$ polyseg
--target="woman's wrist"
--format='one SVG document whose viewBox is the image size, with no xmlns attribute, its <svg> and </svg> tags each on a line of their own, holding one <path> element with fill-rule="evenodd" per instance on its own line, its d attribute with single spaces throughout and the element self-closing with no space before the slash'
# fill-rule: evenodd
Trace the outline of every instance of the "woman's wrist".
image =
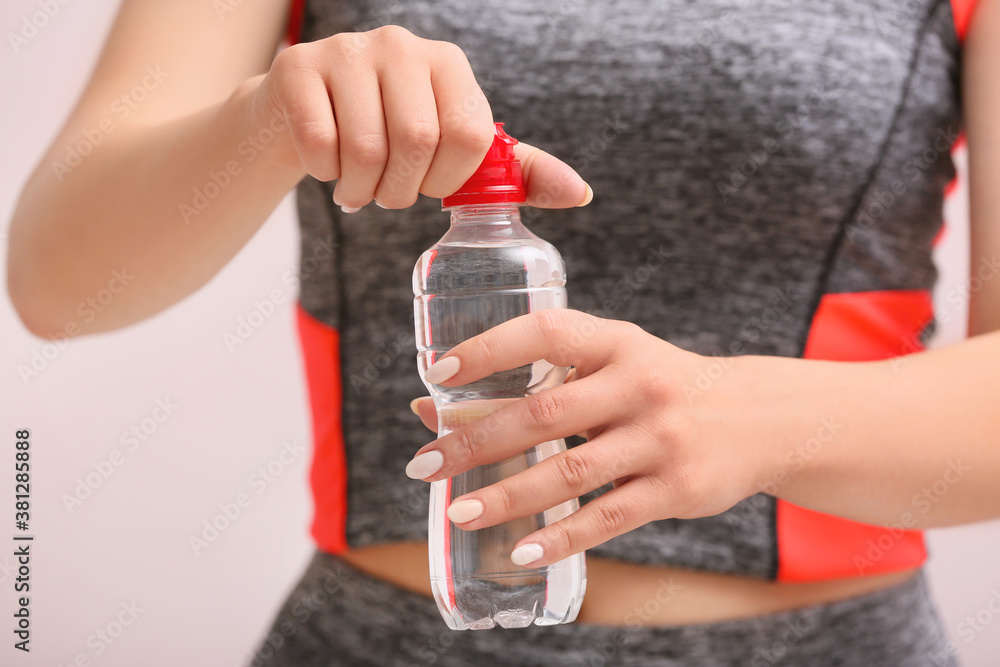
<svg viewBox="0 0 1000 667">
<path fill-rule="evenodd" d="M 870 364 L 826 362 L 763 356 L 745 356 L 732 359 L 732 382 L 719 382 L 718 406 L 711 411 L 722 416 L 720 436 L 735 443 L 743 443 L 743 462 L 752 472 L 752 493 L 761 492 L 809 506 L 825 505 L 829 511 L 844 504 L 838 493 L 843 476 L 851 474 L 858 463 L 852 440 L 858 425 L 857 409 L 871 400 L 865 396 L 873 385 L 869 377 L 875 369 Z"/>
<path fill-rule="evenodd" d="M 269 100 L 266 88 L 266 75 L 258 75 L 243 82 L 235 89 L 220 111 L 220 120 L 231 124 L 237 128 L 235 153 L 239 162 L 250 162 L 259 158 L 272 169 L 280 182 L 287 183 L 290 189 L 308 174 L 298 155 L 286 119 Z"/>
</svg>

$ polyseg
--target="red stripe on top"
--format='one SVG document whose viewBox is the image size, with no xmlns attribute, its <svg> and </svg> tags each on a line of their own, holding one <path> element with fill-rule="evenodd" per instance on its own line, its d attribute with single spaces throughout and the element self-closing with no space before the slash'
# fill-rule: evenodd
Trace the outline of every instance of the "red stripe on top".
<svg viewBox="0 0 1000 667">
<path fill-rule="evenodd" d="M 319 549 L 329 553 L 342 553 L 348 549 L 346 538 L 347 494 L 347 470 L 342 425 L 342 392 L 339 347 L 339 332 L 313 318 L 299 304 L 297 308 L 297 323 L 304 361 L 310 404 L 314 445 L 310 473 L 310 483 L 314 500 L 314 514 L 311 533 Z"/>
<path fill-rule="evenodd" d="M 777 503 L 776 520 L 779 562 L 777 579 L 786 582 L 818 581 L 886 573 L 918 567 L 927 559 L 922 532 L 907 530 L 916 517 L 902 515 L 897 526 L 887 528 L 855 522 L 803 508 L 779 499 Z M 830 294 L 823 297 L 814 317 L 805 351 L 804 358 L 838 361 L 868 361 L 900 356 L 923 349 L 918 336 L 934 314 L 931 296 L 926 290 Z"/>
<path fill-rule="evenodd" d="M 296 44 L 300 41 L 303 15 L 305 6 L 305 0 L 292 0 L 289 8 L 288 21 L 286 32 L 286 38 L 290 46 Z"/>
<path fill-rule="evenodd" d="M 940 243 L 942 243 L 947 234 L 948 226 L 946 222 L 941 225 L 931 244 L 932 248 L 936 248 Z"/>
<path fill-rule="evenodd" d="M 952 7 L 955 26 L 960 41 L 964 40 L 971 22 L 972 15 L 976 4 L 976 0 L 951 0 Z"/>
<path fill-rule="evenodd" d="M 933 304 L 931 294 L 925 290 L 899 290 L 833 294 L 824 295 L 813 319 L 803 358 L 839 361 L 865 361 L 880 360 L 922 350 L 918 336 L 933 317 Z"/>
</svg>

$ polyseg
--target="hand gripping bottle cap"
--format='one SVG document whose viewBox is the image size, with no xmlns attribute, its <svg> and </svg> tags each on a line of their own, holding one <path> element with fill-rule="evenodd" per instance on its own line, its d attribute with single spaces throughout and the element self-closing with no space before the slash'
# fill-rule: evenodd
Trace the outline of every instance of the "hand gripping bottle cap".
<svg viewBox="0 0 1000 667">
<path fill-rule="evenodd" d="M 443 208 L 466 205 L 505 203 L 522 203 L 526 201 L 526 192 L 523 181 L 520 162 L 514 156 L 514 146 L 519 142 L 502 130 L 503 123 L 495 123 L 495 134 L 493 142 L 483 161 L 477 170 L 461 188 L 453 194 L 442 199 Z"/>
</svg>

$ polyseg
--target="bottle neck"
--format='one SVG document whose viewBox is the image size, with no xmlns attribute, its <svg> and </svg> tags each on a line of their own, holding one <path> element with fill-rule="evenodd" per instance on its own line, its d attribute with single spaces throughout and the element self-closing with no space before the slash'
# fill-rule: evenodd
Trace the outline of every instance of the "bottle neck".
<svg viewBox="0 0 1000 667">
<path fill-rule="evenodd" d="M 496 203 L 494 204 L 472 204 L 445 208 L 451 215 L 451 227 L 442 240 L 444 242 L 493 242 L 534 237 L 521 221 L 519 203 Z"/>
</svg>

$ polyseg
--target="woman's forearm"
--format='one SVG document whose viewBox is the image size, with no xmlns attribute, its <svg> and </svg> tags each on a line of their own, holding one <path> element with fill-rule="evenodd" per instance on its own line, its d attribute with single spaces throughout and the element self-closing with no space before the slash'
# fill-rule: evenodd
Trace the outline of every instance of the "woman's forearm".
<svg viewBox="0 0 1000 667">
<path fill-rule="evenodd" d="M 749 382 L 719 382 L 720 393 L 745 392 L 748 385 L 756 388 L 752 396 L 724 398 L 746 406 L 729 427 L 736 443 L 748 437 L 764 458 L 757 489 L 809 508 L 868 523 L 923 528 L 971 522 L 1000 516 L 1000 413 L 1000 333 L 992 333 L 941 349 L 884 361 L 859 363 L 827 362 L 748 357 L 737 360 L 734 369 Z"/>
<path fill-rule="evenodd" d="M 266 118 L 251 107 L 261 76 L 242 84 L 226 102 L 160 125 L 119 127 L 73 166 L 53 149 L 42 161 L 23 192 L 11 224 L 8 271 L 9 291 L 22 318 L 35 334 L 51 337 L 99 332 L 130 324 L 163 310 L 205 284 L 249 240 L 288 191 L 304 176 L 305 171 L 270 159 L 275 151 L 286 151 L 291 144 L 284 118 Z M 109 293 L 114 297 L 97 312 L 87 301 Z M 80 309 L 97 316 L 80 317 Z"/>
</svg>

